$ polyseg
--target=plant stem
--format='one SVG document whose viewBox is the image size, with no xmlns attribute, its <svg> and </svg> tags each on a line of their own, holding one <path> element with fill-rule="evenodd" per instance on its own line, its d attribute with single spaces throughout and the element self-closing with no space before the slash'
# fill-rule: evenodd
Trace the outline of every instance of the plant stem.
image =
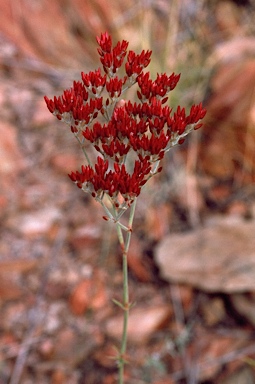
<svg viewBox="0 0 255 384">
<path fill-rule="evenodd" d="M 122 336 L 121 345 L 118 365 L 119 363 L 119 384 L 123 384 L 124 382 L 124 375 L 125 355 L 127 343 L 127 329 L 128 325 L 129 309 L 129 297 L 128 276 L 127 253 L 123 252 L 123 261 L 122 259 L 123 267 L 123 308 L 124 312 L 123 323 Z"/>
<path fill-rule="evenodd" d="M 126 349 L 127 345 L 127 339 L 128 321 L 130 305 L 129 300 L 128 272 L 128 262 L 127 257 L 131 238 L 132 230 L 132 225 L 134 217 L 136 203 L 136 199 L 131 206 L 129 221 L 128 224 L 128 231 L 124 242 L 123 229 L 118 223 L 116 223 L 117 227 L 117 231 L 120 245 L 122 250 L 122 260 L 123 282 L 123 300 L 122 307 L 124 312 L 121 345 L 119 353 L 118 361 L 119 373 L 119 384 L 124 384 L 124 367 L 126 363 L 125 358 Z"/>
</svg>

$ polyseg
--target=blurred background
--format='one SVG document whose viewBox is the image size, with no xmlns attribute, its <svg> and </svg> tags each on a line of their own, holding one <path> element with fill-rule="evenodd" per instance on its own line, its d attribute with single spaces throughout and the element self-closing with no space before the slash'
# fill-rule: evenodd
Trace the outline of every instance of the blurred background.
<svg viewBox="0 0 255 384">
<path fill-rule="evenodd" d="M 75 80 L 79 80 L 81 71 L 88 72 L 99 67 L 96 37 L 106 31 L 112 35 L 113 41 L 128 40 L 130 50 L 153 49 L 149 70 L 153 78 L 159 73 L 181 73 L 181 80 L 168 99 L 173 111 L 180 105 L 189 109 L 192 104 L 202 101 L 207 110 L 204 127 L 190 135 L 182 145 L 170 151 L 164 160 L 164 171 L 147 185 L 138 203 L 129 258 L 131 300 L 137 302 L 130 315 L 128 358 L 130 362 L 126 370 L 126 384 L 221 383 L 255 383 L 255 346 L 254 337 L 255 315 L 255 221 L 255 130 L 255 2 L 222 0 L 131 0 L 107 2 L 103 0 L 0 0 L 0 219 L 0 384 L 61 384 L 116 384 L 117 370 L 113 357 L 121 332 L 122 313 L 112 302 L 112 298 L 121 300 L 122 273 L 120 256 L 114 227 L 102 220 L 102 208 L 71 183 L 66 173 L 79 169 L 84 160 L 80 148 L 69 130 L 48 112 L 42 96 L 60 95 Z M 135 90 L 130 89 L 129 98 L 135 97 Z"/>
</svg>

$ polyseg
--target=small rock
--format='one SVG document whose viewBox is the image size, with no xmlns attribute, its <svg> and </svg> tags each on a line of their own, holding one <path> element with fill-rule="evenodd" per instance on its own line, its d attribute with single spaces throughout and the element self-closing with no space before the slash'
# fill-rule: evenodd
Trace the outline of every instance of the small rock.
<svg viewBox="0 0 255 384">
<path fill-rule="evenodd" d="M 15 217 L 15 227 L 17 227 L 22 234 L 28 236 L 49 235 L 51 230 L 56 222 L 60 220 L 62 216 L 60 210 L 53 207 L 48 207 L 32 213 L 23 214 L 19 217 Z"/>
<path fill-rule="evenodd" d="M 188 284 L 209 292 L 224 292 L 228 293 L 250 291 L 255 290 L 255 238 L 254 234 L 255 230 L 255 221 L 247 222 L 233 218 L 221 219 L 205 227 L 187 233 L 173 234 L 166 237 L 159 245 L 156 249 L 155 256 L 156 261 L 160 269 L 160 273 L 163 278 L 172 282 Z"/>
<path fill-rule="evenodd" d="M 38 351 L 43 359 L 48 360 L 50 360 L 52 357 L 54 353 L 54 344 L 53 340 L 49 338 L 45 338 L 41 343 L 38 348 Z"/>
</svg>

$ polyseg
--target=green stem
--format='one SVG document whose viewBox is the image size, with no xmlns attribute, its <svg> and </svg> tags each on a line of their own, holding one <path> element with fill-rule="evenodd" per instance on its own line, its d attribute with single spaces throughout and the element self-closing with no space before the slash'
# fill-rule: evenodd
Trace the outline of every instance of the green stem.
<svg viewBox="0 0 255 384">
<path fill-rule="evenodd" d="M 128 321 L 130 305 L 129 300 L 128 272 L 128 262 L 127 257 L 131 238 L 132 230 L 132 225 L 134 217 L 136 203 L 135 199 L 131 207 L 130 215 L 128 225 L 128 231 L 124 240 L 123 234 L 123 230 L 119 224 L 120 223 L 116 223 L 117 227 L 117 231 L 120 245 L 122 250 L 122 259 L 123 281 L 123 302 L 122 304 L 124 312 L 122 333 L 121 346 L 118 359 L 119 373 L 119 384 L 124 384 L 124 367 L 126 363 L 125 359 L 125 355 L 127 346 L 127 339 Z"/>
<path fill-rule="evenodd" d="M 84 141 L 85 141 L 83 137 L 82 141 L 78 135 L 78 133 L 73 135 L 75 136 L 75 137 L 80 145 L 82 150 L 89 165 L 92 166 L 91 162 L 87 153 L 84 147 Z"/>
</svg>

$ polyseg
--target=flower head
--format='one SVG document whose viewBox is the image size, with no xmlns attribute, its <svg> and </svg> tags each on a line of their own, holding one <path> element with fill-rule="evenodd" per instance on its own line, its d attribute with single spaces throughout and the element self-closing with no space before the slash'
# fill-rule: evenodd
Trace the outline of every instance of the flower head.
<svg viewBox="0 0 255 384">
<path fill-rule="evenodd" d="M 172 115 L 172 110 L 167 104 L 169 92 L 175 88 L 180 78 L 180 74 L 172 73 L 169 77 L 166 73 L 158 74 L 155 80 L 150 79 L 150 72 L 143 72 L 150 62 L 152 52 L 143 50 L 139 55 L 131 50 L 127 52 L 128 42 L 124 40 L 119 42 L 114 47 L 110 35 L 106 32 L 97 38 L 99 57 L 103 67 L 103 74 L 99 68 L 86 74 L 81 72 L 82 83 L 74 81 L 72 86 L 69 90 L 65 90 L 61 96 L 50 99 L 45 95 L 45 101 L 50 112 L 54 114 L 57 118 L 70 126 L 71 130 L 84 150 L 84 141 L 90 142 L 99 155 L 93 166 L 86 152 L 89 164 L 81 166 L 81 171 L 71 172 L 68 177 L 85 191 L 101 202 L 105 195 L 108 195 L 115 207 L 128 207 L 140 193 L 143 186 L 150 178 L 162 169 L 158 166 L 165 154 L 172 146 L 182 142 L 187 134 L 193 129 L 197 129 L 202 125 L 200 120 L 205 116 L 206 112 L 201 103 L 192 106 L 189 113 L 179 106 Z M 127 101 L 123 99 L 124 92 L 136 83 L 138 88 L 137 92 L 138 102 Z M 123 64 L 125 73 L 123 78 L 118 77 L 118 71 Z"/>
</svg>

